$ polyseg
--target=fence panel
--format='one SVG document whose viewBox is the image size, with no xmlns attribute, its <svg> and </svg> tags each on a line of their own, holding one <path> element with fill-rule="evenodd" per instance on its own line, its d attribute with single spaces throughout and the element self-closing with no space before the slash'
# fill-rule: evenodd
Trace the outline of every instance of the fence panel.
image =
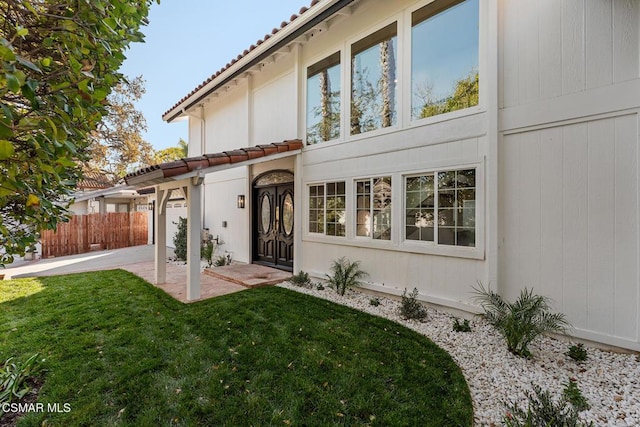
<svg viewBox="0 0 640 427">
<path fill-rule="evenodd" d="M 41 233 L 42 257 L 55 257 L 89 252 L 92 248 L 107 249 L 114 249 L 147 244 L 147 238 L 148 216 L 147 212 L 131 212 L 129 213 L 111 213 L 80 215 L 74 215 L 69 222 L 59 223 L 56 230 L 46 230 Z"/>
</svg>

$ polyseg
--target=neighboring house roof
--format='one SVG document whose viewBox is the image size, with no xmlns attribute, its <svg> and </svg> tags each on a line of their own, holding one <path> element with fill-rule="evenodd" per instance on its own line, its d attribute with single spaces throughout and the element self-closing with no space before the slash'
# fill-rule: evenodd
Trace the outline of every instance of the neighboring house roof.
<svg viewBox="0 0 640 427">
<path fill-rule="evenodd" d="M 113 187 L 114 185 L 107 176 L 101 173 L 92 171 L 84 171 L 82 179 L 78 181 L 77 186 L 77 190 L 87 190 L 104 189 Z"/>
<path fill-rule="evenodd" d="M 196 105 L 216 90 L 231 82 L 236 78 L 243 75 L 275 53 L 282 49 L 311 30 L 322 28 L 322 23 L 347 7 L 356 0 L 312 0 L 309 8 L 303 7 L 299 10 L 299 15 L 292 14 L 289 21 L 283 21 L 279 28 L 275 28 L 232 60 L 189 93 L 163 114 L 163 120 L 170 122 L 181 115 L 188 109 Z"/>
<path fill-rule="evenodd" d="M 228 168 L 231 164 L 239 166 L 243 163 L 247 164 L 252 161 L 266 157 L 301 149 L 303 145 L 301 140 L 297 139 L 251 147 L 242 148 L 234 150 L 202 155 L 202 156 L 191 157 L 142 168 L 125 176 L 125 180 L 128 185 L 146 186 L 165 181 L 192 172 L 202 171 L 204 173 L 212 172 L 218 169 Z"/>
</svg>

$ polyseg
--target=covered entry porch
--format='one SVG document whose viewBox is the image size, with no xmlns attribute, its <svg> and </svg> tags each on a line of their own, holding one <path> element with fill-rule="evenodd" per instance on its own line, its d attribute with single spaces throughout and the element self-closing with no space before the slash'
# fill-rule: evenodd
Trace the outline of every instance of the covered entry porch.
<svg viewBox="0 0 640 427">
<path fill-rule="evenodd" d="M 161 285 L 167 282 L 167 256 L 166 205 L 172 192 L 180 191 L 184 194 L 187 204 L 187 241 L 186 300 L 191 302 L 202 298 L 200 255 L 201 233 L 203 222 L 202 185 L 207 174 L 241 166 L 248 166 L 270 160 L 275 160 L 286 157 L 297 156 L 296 165 L 300 164 L 299 156 L 302 146 L 301 140 L 291 140 L 282 142 L 182 159 L 142 169 L 125 177 L 127 184 L 138 188 L 154 186 L 156 193 L 156 203 L 154 207 L 155 245 L 155 258 L 153 283 Z"/>
</svg>

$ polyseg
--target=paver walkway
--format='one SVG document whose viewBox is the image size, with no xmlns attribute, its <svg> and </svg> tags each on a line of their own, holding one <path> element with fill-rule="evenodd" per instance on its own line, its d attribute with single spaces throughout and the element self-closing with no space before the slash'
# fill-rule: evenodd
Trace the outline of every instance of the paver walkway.
<svg viewBox="0 0 640 427">
<path fill-rule="evenodd" d="M 0 270 L 0 274 L 4 274 L 6 279 L 25 277 L 46 276 L 121 268 L 137 275 L 153 284 L 155 279 L 154 245 L 147 245 L 107 251 L 93 252 L 84 254 L 25 262 Z M 237 264 L 232 266 L 213 268 L 211 274 L 201 273 L 201 297 L 198 301 L 244 290 L 250 287 L 261 286 L 277 283 L 290 278 L 290 274 L 272 268 L 250 264 Z M 178 265 L 171 263 L 166 264 L 166 284 L 155 285 L 179 301 L 187 302 L 186 297 L 187 270 L 184 265 Z"/>
</svg>

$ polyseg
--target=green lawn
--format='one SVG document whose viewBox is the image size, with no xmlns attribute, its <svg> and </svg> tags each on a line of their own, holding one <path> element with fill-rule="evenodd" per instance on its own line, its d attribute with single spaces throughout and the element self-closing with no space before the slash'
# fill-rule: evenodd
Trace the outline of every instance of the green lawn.
<svg viewBox="0 0 640 427">
<path fill-rule="evenodd" d="M 123 270 L 0 282 L 0 360 L 13 356 L 24 358 L 38 351 L 46 358 L 44 383 L 38 402 L 71 404 L 70 413 L 29 414 L 20 421 L 19 426 L 59 425 L 176 425 L 195 426 L 290 425 L 471 426 L 472 406 L 467 383 L 449 355 L 426 338 L 395 323 L 315 298 L 276 287 L 249 290 L 189 305 L 181 304 L 141 279 Z"/>
</svg>

